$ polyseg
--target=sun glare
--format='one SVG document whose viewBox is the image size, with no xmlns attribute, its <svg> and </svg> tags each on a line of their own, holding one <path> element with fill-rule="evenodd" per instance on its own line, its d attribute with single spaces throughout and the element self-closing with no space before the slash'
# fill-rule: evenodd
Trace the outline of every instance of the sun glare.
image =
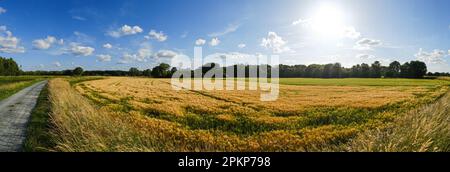
<svg viewBox="0 0 450 172">
<path fill-rule="evenodd" d="M 313 15 L 312 20 L 312 28 L 319 36 L 332 37 L 336 37 L 341 35 L 343 30 L 344 30 L 345 26 L 343 22 L 343 16 L 341 11 L 335 6 L 331 4 L 322 4 L 318 9 Z"/>
</svg>

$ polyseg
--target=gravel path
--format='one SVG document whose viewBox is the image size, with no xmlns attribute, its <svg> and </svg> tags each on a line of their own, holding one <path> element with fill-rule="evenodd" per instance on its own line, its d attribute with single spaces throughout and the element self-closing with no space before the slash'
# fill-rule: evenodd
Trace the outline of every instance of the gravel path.
<svg viewBox="0 0 450 172">
<path fill-rule="evenodd" d="M 29 119 L 31 111 L 35 106 L 40 92 L 43 88 L 47 81 L 42 81 L 22 90 L 10 97 L 1 101 L 0 102 L 0 152 L 14 152 L 21 151 L 22 145 L 25 139 L 26 129 L 27 123 Z"/>
</svg>

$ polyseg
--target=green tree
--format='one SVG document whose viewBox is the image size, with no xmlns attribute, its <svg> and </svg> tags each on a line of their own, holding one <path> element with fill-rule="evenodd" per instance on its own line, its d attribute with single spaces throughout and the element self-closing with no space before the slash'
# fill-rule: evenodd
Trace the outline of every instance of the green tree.
<svg viewBox="0 0 450 172">
<path fill-rule="evenodd" d="M 179 70 L 175 67 L 172 67 L 171 72 L 170 70 L 170 74 L 171 76 Z"/>
<path fill-rule="evenodd" d="M 360 64 L 356 64 L 358 65 L 354 65 L 351 69 L 351 77 L 361 77 L 361 68 Z"/>
<path fill-rule="evenodd" d="M 400 75 L 401 68 L 401 64 L 397 61 L 394 61 L 390 63 L 388 68 L 387 71 L 386 76 L 389 77 L 399 77 Z"/>
<path fill-rule="evenodd" d="M 137 68 L 133 67 L 131 69 L 130 67 L 128 74 L 129 72 L 129 76 L 140 76 L 141 74 L 141 73 Z"/>
<path fill-rule="evenodd" d="M 171 76 L 171 73 L 169 69 L 170 69 L 170 65 L 165 63 L 161 63 L 160 65 L 154 67 L 151 72 L 151 75 L 156 78 L 166 78 Z"/>
<path fill-rule="evenodd" d="M 143 71 L 142 74 L 144 76 L 150 77 L 151 75 L 151 71 L 152 73 L 151 69 L 147 69 Z"/>
<path fill-rule="evenodd" d="M 410 76 L 410 66 L 409 62 L 407 62 L 403 64 L 400 66 L 400 76 L 405 78 L 409 78 Z"/>
<path fill-rule="evenodd" d="M 21 71 L 19 67 L 15 61 L 11 58 L 6 58 L 0 57 L 0 75 L 7 76 L 12 76 L 19 75 Z"/>
<path fill-rule="evenodd" d="M 381 76 L 382 69 L 381 64 L 379 61 L 375 61 L 371 66 L 371 76 L 374 78 L 380 78 Z"/>
<path fill-rule="evenodd" d="M 370 77 L 370 66 L 368 64 L 364 63 L 362 63 L 361 66 L 361 72 L 360 70 L 361 75 L 360 77 L 366 78 Z"/>
<path fill-rule="evenodd" d="M 331 72 L 331 77 L 336 78 L 341 78 L 342 76 L 342 67 L 340 63 L 337 63 L 333 64 L 333 66 Z"/>
<path fill-rule="evenodd" d="M 425 63 L 420 61 L 411 61 L 409 64 L 409 76 L 412 78 L 423 78 L 423 76 L 425 76 L 427 72 L 427 67 Z"/>
<path fill-rule="evenodd" d="M 322 76 L 323 69 L 323 65 L 315 64 L 311 64 L 310 66 L 309 64 L 305 70 L 305 77 L 314 77 L 318 78 Z"/>
<path fill-rule="evenodd" d="M 333 64 L 327 64 L 323 66 L 322 77 L 325 78 L 331 78 L 332 76 L 332 72 Z"/>
<path fill-rule="evenodd" d="M 83 73 L 84 72 L 83 68 L 79 67 L 77 67 L 73 70 L 72 74 L 75 76 L 81 76 Z"/>
</svg>

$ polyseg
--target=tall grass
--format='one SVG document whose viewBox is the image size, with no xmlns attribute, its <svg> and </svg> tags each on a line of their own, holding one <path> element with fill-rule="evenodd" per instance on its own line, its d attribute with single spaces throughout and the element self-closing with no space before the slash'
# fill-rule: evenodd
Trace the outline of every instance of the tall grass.
<svg viewBox="0 0 450 172">
<path fill-rule="evenodd" d="M 397 119 L 391 126 L 384 129 L 369 131 L 362 134 L 351 142 L 345 149 L 349 151 L 397 152 L 421 152 L 442 151 L 446 152 L 450 151 L 450 94 L 448 93 L 435 103 L 416 109 Z"/>
<path fill-rule="evenodd" d="M 437 77 L 438 80 L 441 80 L 450 81 L 450 77 Z"/>
<path fill-rule="evenodd" d="M 52 104 L 52 122 L 55 127 L 52 132 L 56 145 L 53 149 L 57 151 L 124 151 L 128 149 L 119 149 L 119 147 L 135 147 L 136 145 L 130 145 L 135 138 L 131 135 L 124 133 L 131 133 L 136 132 L 129 128 L 130 124 L 115 117 L 111 113 L 97 110 L 92 106 L 80 95 L 75 93 L 68 82 L 62 79 L 54 79 L 49 81 L 50 100 Z M 132 149 L 135 150 L 143 151 L 147 149 Z"/>
</svg>

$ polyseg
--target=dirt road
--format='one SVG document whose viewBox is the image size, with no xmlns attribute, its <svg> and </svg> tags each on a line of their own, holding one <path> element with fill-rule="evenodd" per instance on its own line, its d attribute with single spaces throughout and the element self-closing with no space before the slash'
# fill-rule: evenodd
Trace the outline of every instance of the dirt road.
<svg viewBox="0 0 450 172">
<path fill-rule="evenodd" d="M 26 126 L 28 122 L 32 109 L 35 107 L 37 99 L 41 90 L 42 90 L 46 83 L 46 81 L 42 81 L 22 90 L 10 97 L 1 101 L 0 102 L 0 152 L 13 152 L 20 151 L 23 143 L 25 139 L 26 130 Z"/>
</svg>

